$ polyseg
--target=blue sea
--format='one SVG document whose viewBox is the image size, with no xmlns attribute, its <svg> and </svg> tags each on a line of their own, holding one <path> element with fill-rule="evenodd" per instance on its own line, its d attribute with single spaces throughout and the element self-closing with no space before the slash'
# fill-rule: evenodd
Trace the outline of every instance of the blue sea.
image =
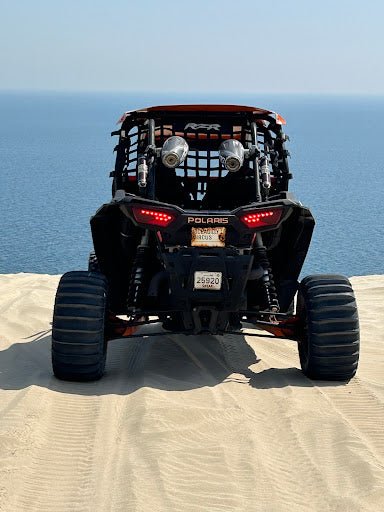
<svg viewBox="0 0 384 512">
<path fill-rule="evenodd" d="M 110 132 L 116 128 L 116 121 L 125 110 L 155 104 L 206 102 L 246 104 L 274 109 L 287 119 L 286 131 L 290 137 L 288 147 L 291 153 L 290 166 L 294 176 L 290 189 L 300 201 L 311 208 L 317 224 L 303 273 L 341 273 L 348 276 L 384 273 L 383 255 L 384 243 L 383 215 L 384 183 L 384 139 L 383 134 L 384 98 L 356 96 L 213 95 L 94 93 L 1 92 L 0 97 L 0 273 L 32 272 L 54 274 L 76 269 L 85 269 L 92 245 L 88 219 L 102 203 L 110 200 L 111 181 L 108 175 L 114 164 L 113 150 L 116 139 L 111 139 Z"/>
</svg>

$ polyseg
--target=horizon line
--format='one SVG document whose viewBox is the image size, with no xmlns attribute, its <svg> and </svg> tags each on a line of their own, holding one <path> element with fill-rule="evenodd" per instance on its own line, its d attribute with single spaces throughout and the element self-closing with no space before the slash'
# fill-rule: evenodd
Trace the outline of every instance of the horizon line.
<svg viewBox="0 0 384 512">
<path fill-rule="evenodd" d="M 144 95 L 150 94 L 162 96 L 179 95 L 191 96 L 208 95 L 222 96 L 236 94 L 234 95 L 245 96 L 254 95 L 279 96 L 283 95 L 288 96 L 343 96 L 384 97 L 384 92 L 379 92 L 375 93 L 369 92 L 349 92 L 321 91 L 275 91 L 271 92 L 265 91 L 222 91 L 218 92 L 210 91 L 189 91 L 185 92 L 178 90 L 167 91 L 143 90 L 85 89 L 48 89 L 0 88 L 0 93 L 20 93 L 71 94 L 75 93 L 80 94 L 121 94 Z"/>
</svg>

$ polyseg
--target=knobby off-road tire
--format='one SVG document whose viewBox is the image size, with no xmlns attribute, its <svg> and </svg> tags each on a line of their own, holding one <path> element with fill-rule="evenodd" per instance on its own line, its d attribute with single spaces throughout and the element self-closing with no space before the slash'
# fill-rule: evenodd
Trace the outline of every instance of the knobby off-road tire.
<svg viewBox="0 0 384 512">
<path fill-rule="evenodd" d="M 93 272 L 100 272 L 100 268 L 97 257 L 94 251 L 93 251 L 89 253 L 88 267 L 88 271 Z"/>
<path fill-rule="evenodd" d="M 108 296 L 107 280 L 103 274 L 95 272 L 75 271 L 64 274 L 59 282 L 54 309 L 52 333 L 52 365 L 55 376 L 62 380 L 77 381 L 90 381 L 100 379 L 104 372 L 107 346 L 105 333 Z"/>
<path fill-rule="evenodd" d="M 313 379 L 347 381 L 355 375 L 357 369 L 359 356 L 359 323 L 356 302 L 353 290 L 349 281 L 346 277 L 337 275 L 314 275 L 306 277 L 301 283 L 298 291 L 297 310 L 301 325 L 298 344 L 301 367 L 304 374 Z"/>
</svg>

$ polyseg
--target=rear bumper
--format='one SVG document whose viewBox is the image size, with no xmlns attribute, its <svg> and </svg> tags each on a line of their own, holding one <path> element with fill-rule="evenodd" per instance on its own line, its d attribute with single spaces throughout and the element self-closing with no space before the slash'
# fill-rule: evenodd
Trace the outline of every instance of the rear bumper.
<svg viewBox="0 0 384 512">
<path fill-rule="evenodd" d="M 253 261 L 253 254 L 241 254 L 238 250 L 230 248 L 209 248 L 185 247 L 175 252 L 164 253 L 162 257 L 170 279 L 170 291 L 171 309 L 180 313 L 183 329 L 188 330 L 192 329 L 196 332 L 208 331 L 213 333 L 226 330 L 230 319 L 230 313 L 235 313 L 246 308 L 246 286 Z M 220 290 L 198 290 L 194 288 L 194 275 L 196 271 L 222 272 L 222 285 Z"/>
</svg>

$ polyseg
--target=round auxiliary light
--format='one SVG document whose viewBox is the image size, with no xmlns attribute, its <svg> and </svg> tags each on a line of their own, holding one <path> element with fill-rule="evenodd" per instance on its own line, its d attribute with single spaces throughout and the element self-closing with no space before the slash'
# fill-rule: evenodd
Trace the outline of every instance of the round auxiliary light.
<svg viewBox="0 0 384 512">
<path fill-rule="evenodd" d="M 222 142 L 219 149 L 219 158 L 221 163 L 227 170 L 231 172 L 235 172 L 239 171 L 243 164 L 244 160 L 244 148 L 242 144 L 237 140 L 233 139 L 229 139 Z"/>
<path fill-rule="evenodd" d="M 169 168 L 173 168 L 177 167 L 182 164 L 186 157 L 189 150 L 189 147 L 187 143 L 182 137 L 178 136 L 172 136 L 167 139 L 164 144 L 161 151 L 161 158 L 162 162 L 165 166 Z"/>
</svg>

